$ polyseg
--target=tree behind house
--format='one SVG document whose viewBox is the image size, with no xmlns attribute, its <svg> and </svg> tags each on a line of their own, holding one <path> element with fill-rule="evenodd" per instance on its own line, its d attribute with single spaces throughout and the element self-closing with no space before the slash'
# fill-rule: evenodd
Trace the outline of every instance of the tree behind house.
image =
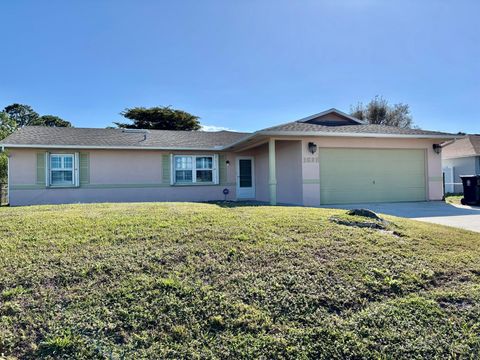
<svg viewBox="0 0 480 360">
<path fill-rule="evenodd" d="M 2 140 L 19 128 L 26 126 L 37 126 L 60 127 L 72 127 L 71 123 L 57 116 L 49 115 L 40 116 L 37 112 L 35 112 L 31 106 L 23 104 L 14 103 L 5 107 L 4 110 L 0 112 L 0 140 Z M 0 186 L 7 182 L 8 168 L 8 161 L 6 153 L 0 153 Z"/>
<path fill-rule="evenodd" d="M 387 100 L 380 96 L 377 96 L 369 102 L 366 106 L 360 102 L 356 105 L 351 107 L 351 115 L 361 120 L 367 121 L 368 123 L 373 124 L 392 126 L 403 128 L 410 128 L 413 126 L 413 122 L 409 107 L 409 105 L 401 103 L 390 105 Z"/>
<path fill-rule="evenodd" d="M 147 108 L 143 107 L 127 108 L 120 114 L 133 122 L 131 124 L 115 122 L 118 128 L 137 129 L 175 130 L 199 130 L 201 126 L 200 127 L 199 117 L 181 110 L 173 109 L 167 105 L 163 107 L 155 107 Z"/>
<path fill-rule="evenodd" d="M 31 106 L 23 104 L 14 103 L 5 107 L 3 111 L 16 123 L 18 127 L 23 127 L 29 125 L 33 122 L 37 120 L 41 116 L 36 112 L 35 112 Z"/>
<path fill-rule="evenodd" d="M 15 131 L 17 127 L 17 123 L 6 113 L 4 112 L 0 112 L 0 140 L 2 140 L 9 135 Z"/>
<path fill-rule="evenodd" d="M 23 104 L 14 103 L 5 107 L 3 111 L 5 113 L 16 123 L 18 127 L 31 126 L 37 126 L 60 127 L 72 127 L 71 123 L 57 116 L 50 115 L 46 115 L 40 116 L 31 106 Z"/>
<path fill-rule="evenodd" d="M 58 127 L 72 127 L 71 123 L 57 116 L 51 115 L 45 115 L 41 116 L 30 124 L 30 125 L 37 126 Z"/>
</svg>

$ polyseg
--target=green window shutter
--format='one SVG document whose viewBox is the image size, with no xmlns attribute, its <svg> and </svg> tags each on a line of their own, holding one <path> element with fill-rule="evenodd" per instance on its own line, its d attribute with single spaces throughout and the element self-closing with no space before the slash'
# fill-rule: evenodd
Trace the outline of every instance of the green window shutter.
<svg viewBox="0 0 480 360">
<path fill-rule="evenodd" d="M 89 153 L 80 153 L 79 156 L 79 173 L 80 185 L 90 184 L 90 168 L 89 157 Z"/>
<path fill-rule="evenodd" d="M 36 155 L 36 184 L 39 185 L 46 185 L 46 152 L 38 152 Z"/>
<path fill-rule="evenodd" d="M 226 155 L 224 154 L 220 154 L 219 157 L 219 165 L 218 163 L 219 169 L 219 184 L 223 185 L 227 183 L 227 174 Z"/>
<path fill-rule="evenodd" d="M 163 154 L 162 157 L 162 183 L 165 184 L 170 184 L 171 180 L 171 166 L 170 155 L 168 154 Z"/>
</svg>

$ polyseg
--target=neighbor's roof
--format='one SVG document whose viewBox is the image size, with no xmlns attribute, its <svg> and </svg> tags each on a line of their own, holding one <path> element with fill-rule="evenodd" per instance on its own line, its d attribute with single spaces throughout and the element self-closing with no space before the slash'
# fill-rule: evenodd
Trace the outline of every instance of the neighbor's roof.
<svg viewBox="0 0 480 360">
<path fill-rule="evenodd" d="M 16 131 L 2 141 L 0 145 L 16 147 L 59 147 L 104 148 L 123 148 L 140 149 L 144 148 L 151 149 L 193 149 L 197 150 L 221 148 L 246 136 L 247 133 L 224 131 L 213 132 L 197 131 L 148 130 L 107 129 L 93 128 L 67 128 L 55 127 L 27 126 Z"/>
<path fill-rule="evenodd" d="M 476 156 L 480 156 L 480 135 L 471 135 L 455 141 L 445 146 L 442 151 L 442 156 L 445 158 L 454 158 Z"/>
</svg>

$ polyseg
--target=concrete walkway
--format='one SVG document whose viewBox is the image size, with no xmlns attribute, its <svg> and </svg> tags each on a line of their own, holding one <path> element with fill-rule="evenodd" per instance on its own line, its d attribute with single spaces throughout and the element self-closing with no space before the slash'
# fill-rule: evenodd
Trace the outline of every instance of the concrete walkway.
<svg viewBox="0 0 480 360">
<path fill-rule="evenodd" d="M 336 205 L 329 205 L 323 207 L 344 209 L 361 208 L 366 208 L 378 213 L 382 213 L 390 215 L 408 218 L 421 221 L 439 224 L 480 232 L 480 207 L 476 207 L 448 204 L 441 201 L 433 201 L 429 202 L 414 202 L 392 203 L 370 203 L 358 204 Z"/>
</svg>

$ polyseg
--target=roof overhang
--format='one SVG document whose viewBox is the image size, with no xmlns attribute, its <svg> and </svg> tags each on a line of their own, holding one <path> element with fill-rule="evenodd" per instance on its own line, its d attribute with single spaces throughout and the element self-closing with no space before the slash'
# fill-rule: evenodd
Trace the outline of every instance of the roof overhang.
<svg viewBox="0 0 480 360">
<path fill-rule="evenodd" d="M 409 139 L 432 139 L 440 141 L 444 141 L 458 138 L 460 136 L 450 135 L 426 134 L 390 134 L 368 133 L 336 133 L 332 132 L 304 131 L 260 131 L 251 134 L 244 138 L 224 147 L 224 149 L 231 149 L 237 147 L 241 147 L 250 143 L 254 143 L 256 139 L 275 137 L 279 138 L 284 137 L 343 137 L 366 138 L 386 138 Z"/>
<path fill-rule="evenodd" d="M 471 158 L 480 157 L 480 154 L 475 154 L 467 155 L 469 154 L 463 155 L 452 155 L 454 156 L 447 155 L 443 155 L 443 151 L 442 154 L 442 159 L 447 160 L 451 160 L 467 158 Z"/>
</svg>

